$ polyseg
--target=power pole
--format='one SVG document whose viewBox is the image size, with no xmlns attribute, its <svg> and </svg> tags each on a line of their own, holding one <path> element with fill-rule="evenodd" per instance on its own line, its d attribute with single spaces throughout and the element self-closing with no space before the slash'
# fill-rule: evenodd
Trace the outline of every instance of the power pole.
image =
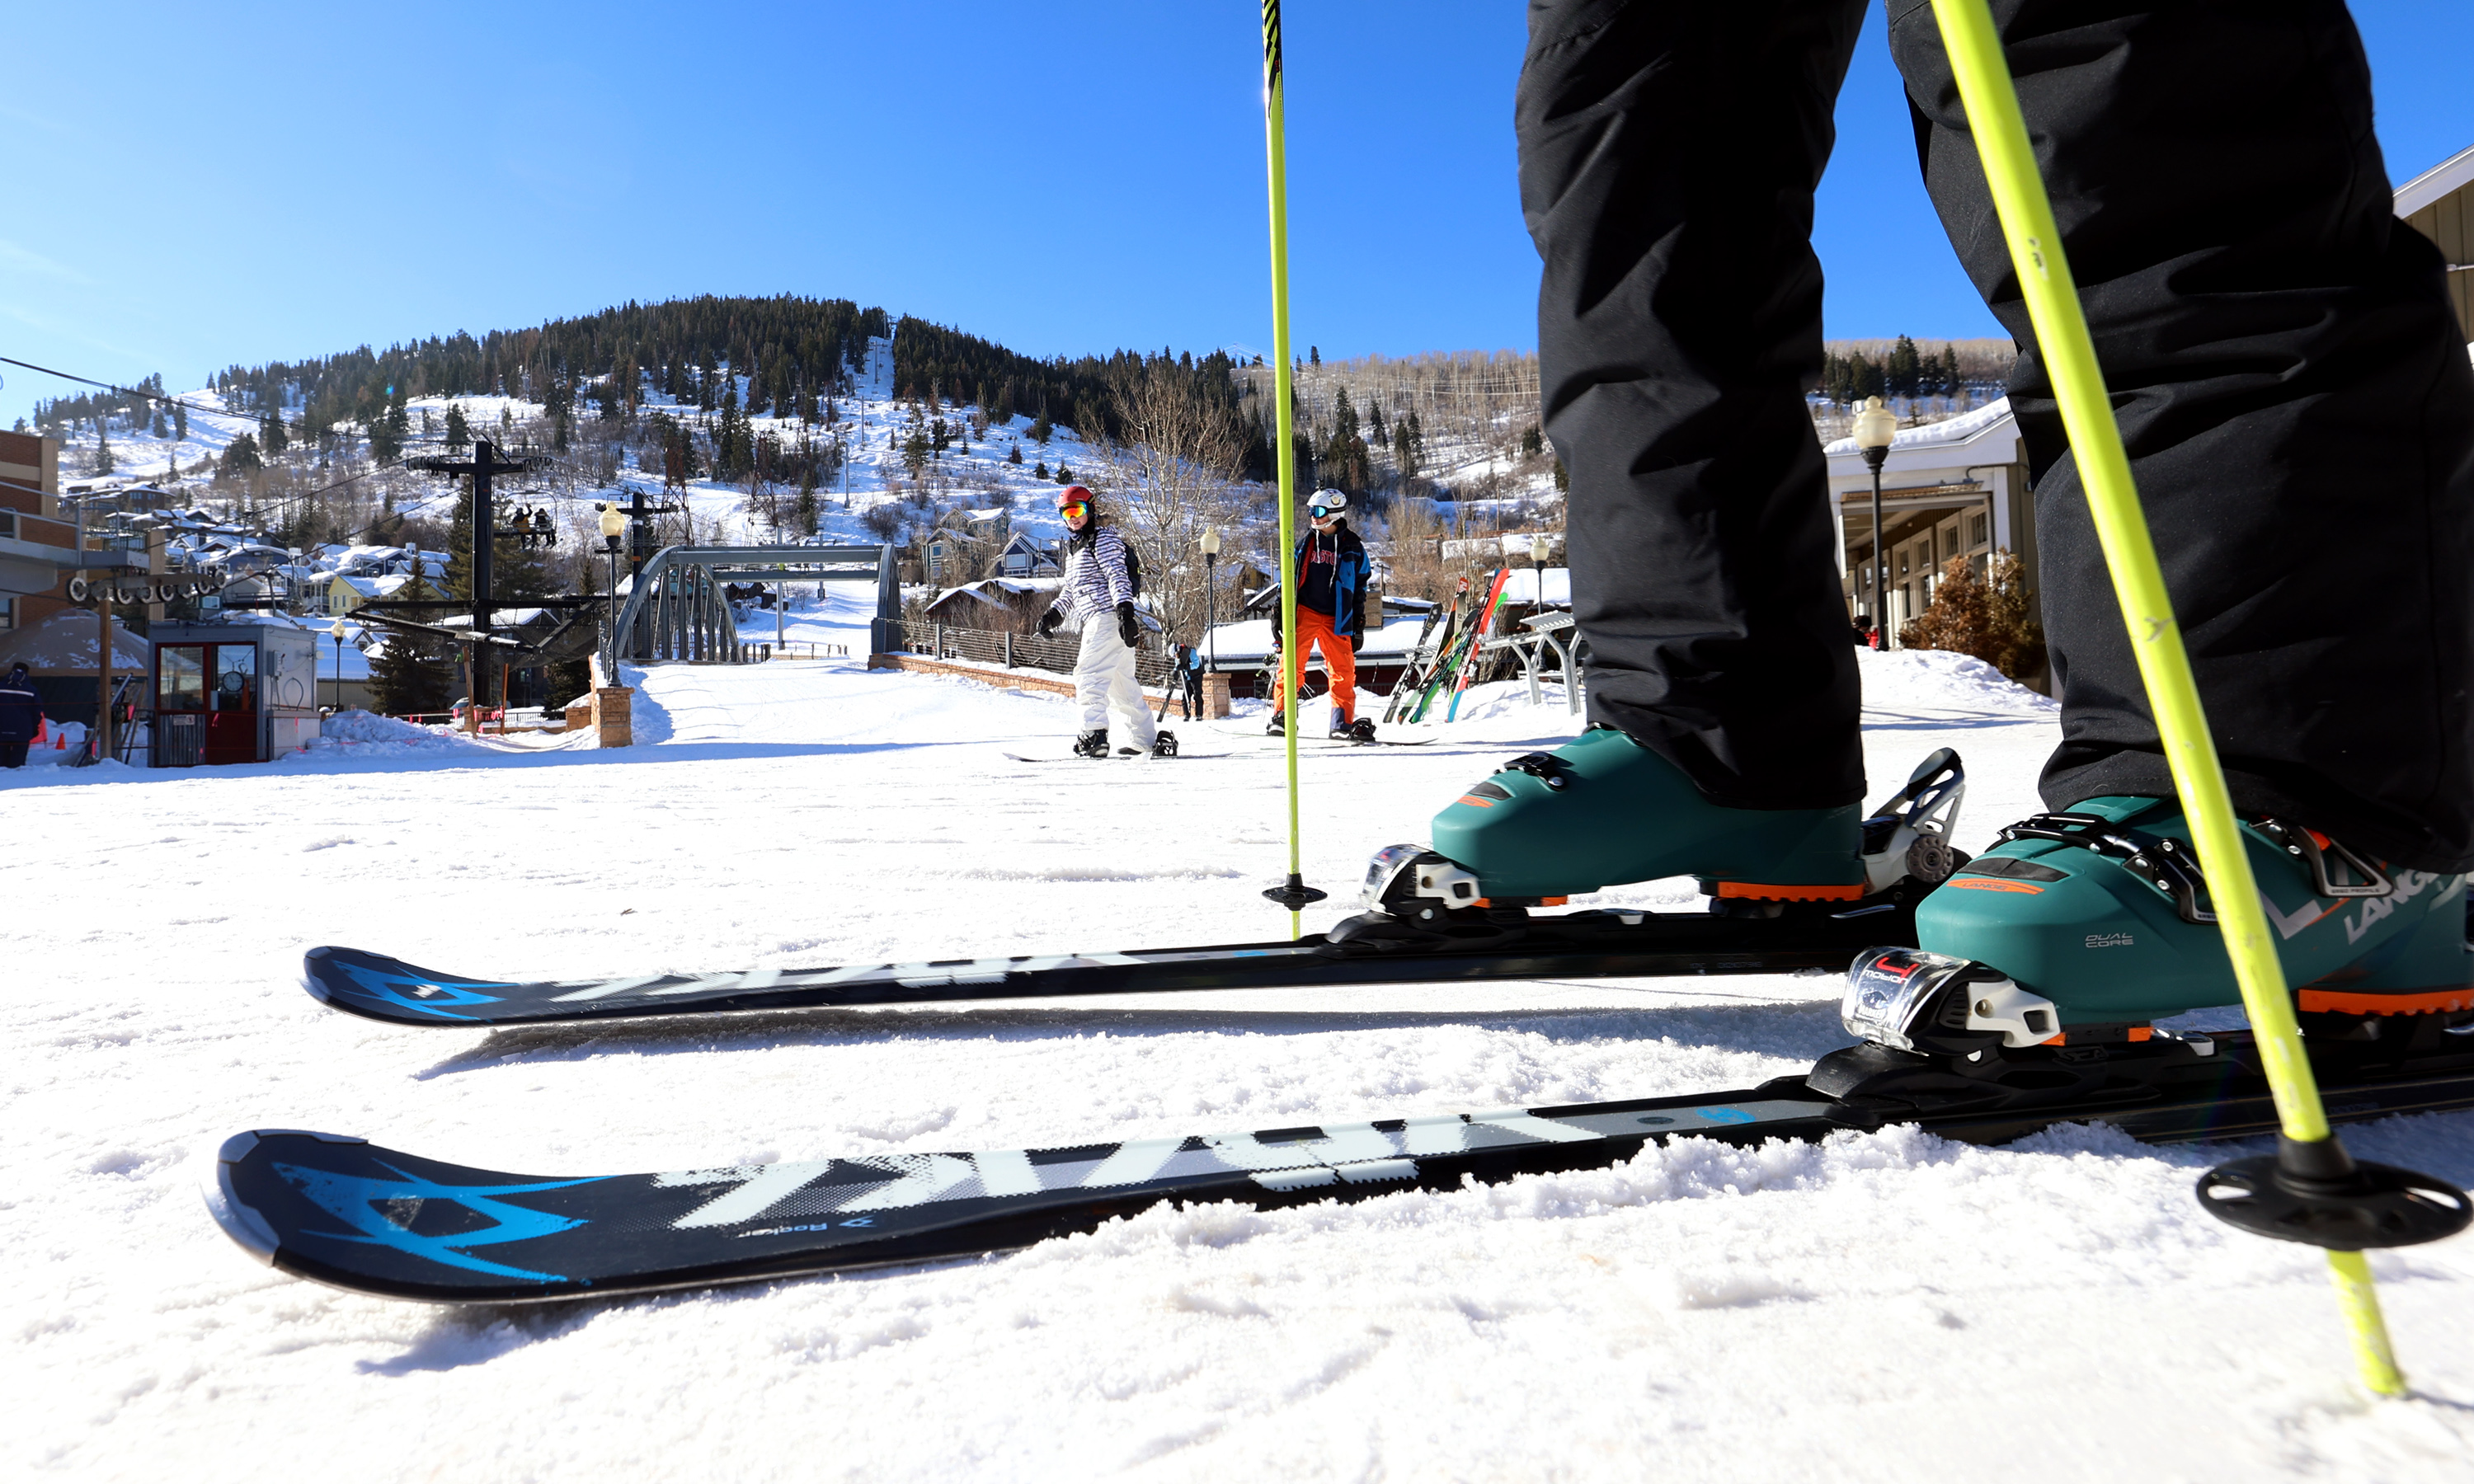
<svg viewBox="0 0 2474 1484">
<path fill-rule="evenodd" d="M 486 641 L 491 632 L 496 603 L 494 591 L 494 545 L 497 530 L 491 482 L 495 475 L 531 471 L 550 462 L 542 456 L 522 456 L 503 461 L 492 442 L 476 437 L 472 460 L 459 460 L 444 457 L 424 457 L 404 461 L 407 468 L 451 476 L 468 475 L 473 478 L 472 535 L 472 621 L 474 643 Z"/>
</svg>

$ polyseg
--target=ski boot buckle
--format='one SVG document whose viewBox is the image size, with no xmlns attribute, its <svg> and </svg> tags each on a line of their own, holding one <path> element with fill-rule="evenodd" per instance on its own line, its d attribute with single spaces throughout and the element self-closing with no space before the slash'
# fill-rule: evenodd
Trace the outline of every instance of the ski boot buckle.
<svg viewBox="0 0 2474 1484">
<path fill-rule="evenodd" d="M 1549 790 L 1561 792 L 1568 788 L 1572 779 L 1572 771 L 1563 759 L 1548 753 L 1533 752 L 1515 758 L 1499 767 L 1496 772 L 1520 772 L 1539 778 Z"/>
<path fill-rule="evenodd" d="M 2117 860 L 2173 902 L 2178 918 L 2192 925 L 2213 925 L 2219 921 L 2211 908 L 2199 904 L 2209 892 L 2192 848 L 2177 840 L 2120 826 L 2097 815 L 2059 812 L 2038 815 L 2001 829 L 2001 841 L 2040 840 L 2078 848 Z"/>
</svg>

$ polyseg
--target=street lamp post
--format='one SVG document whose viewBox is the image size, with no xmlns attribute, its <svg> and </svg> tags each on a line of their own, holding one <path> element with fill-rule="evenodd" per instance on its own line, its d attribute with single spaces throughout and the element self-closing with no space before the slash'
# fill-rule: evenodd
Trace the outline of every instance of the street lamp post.
<svg viewBox="0 0 2474 1484">
<path fill-rule="evenodd" d="M 334 644 L 335 665 L 333 698 L 333 707 L 336 712 L 341 712 L 341 671 L 340 649 L 346 635 L 346 627 L 342 618 L 338 617 L 330 624 L 329 633 Z"/>
<path fill-rule="evenodd" d="M 1872 598 L 1875 649 L 1888 650 L 1886 577 L 1886 556 L 1881 501 L 1881 470 L 1898 427 L 1896 415 L 1888 411 L 1880 395 L 1869 396 L 1854 420 L 1854 437 L 1873 477 L 1871 513 L 1875 576 Z"/>
<path fill-rule="evenodd" d="M 1222 537 L 1216 528 L 1207 528 L 1201 537 L 1199 543 L 1206 564 L 1206 626 L 1205 631 L 1206 673 L 1216 673 L 1216 639 L 1213 632 L 1216 624 L 1216 560 L 1222 545 Z"/>
<path fill-rule="evenodd" d="M 598 529 L 602 537 L 610 572 L 608 616 L 605 627 L 603 685 L 610 686 L 618 685 L 617 619 L 618 610 L 617 599 L 618 566 L 628 521 L 614 502 L 599 504 Z"/>
</svg>

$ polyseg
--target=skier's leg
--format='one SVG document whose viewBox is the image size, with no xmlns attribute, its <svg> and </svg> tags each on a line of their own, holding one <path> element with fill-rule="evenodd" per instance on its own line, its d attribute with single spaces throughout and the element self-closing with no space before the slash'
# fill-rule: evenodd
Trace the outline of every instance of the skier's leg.
<svg viewBox="0 0 2474 1484">
<path fill-rule="evenodd" d="M 1129 746 L 1148 753 L 1157 738 L 1157 729 L 1139 682 L 1137 666 L 1138 650 L 1125 644 L 1117 629 L 1114 613 L 1096 623 L 1084 638 L 1086 646 L 1096 643 L 1104 649 L 1107 671 L 1107 702 Z"/>
<path fill-rule="evenodd" d="M 1355 653 L 1347 638 L 1333 632 L 1332 621 L 1326 618 L 1323 622 L 1323 654 L 1330 676 L 1333 714 L 1339 725 L 1345 727 L 1355 719 Z"/>
<path fill-rule="evenodd" d="M 2467 682 L 2474 632 L 2474 384 L 2433 246 L 2397 223 L 2372 124 L 2368 74 L 2348 15 L 2336 0 L 2271 6 L 1994 3 L 2206 710 L 2307 1031 L 2398 1043 L 2474 1017 L 2461 905 L 2474 841 Z M 2176 869 L 2190 840 L 2000 232 L 1928 9 L 1909 7 L 1892 22 L 1929 188 L 1985 300 L 2025 346 L 2010 385 L 2037 483 L 2040 572 L 2065 736 L 2042 781 L 2046 802 L 2104 822 L 2032 821 L 1921 904 L 1918 942 L 1950 966 L 1974 961 L 1973 1003 L 2033 994 L 2073 1041 L 2137 1041 L 2136 1023 L 2238 997 L 2202 885 Z M 2365 1017 L 2429 1016 L 2386 1035 Z"/>
<path fill-rule="evenodd" d="M 1536 0 L 1516 107 L 1523 206 L 1542 258 L 1539 348 L 1546 428 L 1570 476 L 1569 551 L 1578 624 L 1590 640 L 1589 716 L 1606 729 L 1475 785 L 1434 819 L 1432 844 L 1497 901 L 1558 896 L 1659 876 L 1697 874 L 1714 895 L 1767 900 L 1859 897 L 1872 874 L 1861 857 L 1857 684 L 1820 448 L 1803 397 L 1821 373 L 1821 274 L 1809 245 L 1813 192 L 1833 140 L 1832 107 L 1863 15 L 1863 0 L 1751 0 L 1724 6 Z"/>
<path fill-rule="evenodd" d="M 2368 68 L 2340 0 L 2271 6 L 2117 5 L 2108 15 L 2054 0 L 1995 0 L 1996 12 L 2204 703 L 2238 807 L 2304 822 L 2359 850 L 2431 872 L 2474 868 L 2474 380 L 2432 244 L 2396 221 L 2372 121 Z M 1908 6 L 1893 19 L 1892 45 L 1907 81 L 1928 183 L 1972 278 L 2023 346 L 2010 389 L 2036 480 L 2040 583 L 2065 735 L 2042 780 L 2048 804 L 2173 791 L 2078 483 L 1928 7 Z"/>
<path fill-rule="evenodd" d="M 1321 655 L 1326 667 L 1331 704 L 1332 730 L 1337 730 L 1344 699 L 1341 678 L 1344 669 L 1335 658 L 1335 649 L 1345 653 L 1347 646 L 1333 633 L 1333 621 L 1329 616 L 1300 605 L 1298 611 L 1298 648 L 1301 655 L 1311 650 Z"/>
<path fill-rule="evenodd" d="M 1590 638 L 1589 713 L 1673 763 L 1713 802 L 1744 808 L 1813 808 L 1854 803 L 1862 792 L 1856 678 L 1826 491 L 1826 468 L 1804 398 L 1822 370 L 1822 275 L 1809 245 L 1813 193 L 1833 141 L 1832 108 L 1863 15 L 1863 0 L 1609 6 L 1597 0 L 1534 2 L 1516 106 L 1522 204 L 1542 259 L 1539 350 L 1546 430 L 1570 475 L 1570 553 L 1577 624 Z"/>
<path fill-rule="evenodd" d="M 1106 646 L 1122 647 L 1115 631 L 1116 619 L 1112 613 L 1087 618 L 1082 626 L 1075 672 L 1076 698 L 1081 711 L 1081 732 L 1105 731 L 1108 727 L 1109 691 L 1114 676 L 1113 658 Z"/>
</svg>

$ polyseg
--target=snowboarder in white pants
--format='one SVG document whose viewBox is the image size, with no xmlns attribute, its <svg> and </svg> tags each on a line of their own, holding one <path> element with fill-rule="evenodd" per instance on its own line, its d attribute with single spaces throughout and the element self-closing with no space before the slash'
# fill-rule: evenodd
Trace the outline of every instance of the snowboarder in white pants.
<svg viewBox="0 0 2474 1484">
<path fill-rule="evenodd" d="M 1072 533 L 1057 600 L 1038 622 L 1043 637 L 1069 621 L 1080 632 L 1080 646 L 1075 674 L 1077 697 L 1082 711 L 1081 730 L 1073 749 L 1079 755 L 1097 758 L 1109 755 L 1109 711 L 1114 709 L 1133 751 L 1174 756 L 1175 734 L 1157 730 L 1136 676 L 1136 656 L 1142 630 L 1133 602 L 1137 589 L 1128 549 L 1118 532 L 1098 520 L 1092 492 L 1076 484 L 1059 492 L 1057 510 Z"/>
</svg>

